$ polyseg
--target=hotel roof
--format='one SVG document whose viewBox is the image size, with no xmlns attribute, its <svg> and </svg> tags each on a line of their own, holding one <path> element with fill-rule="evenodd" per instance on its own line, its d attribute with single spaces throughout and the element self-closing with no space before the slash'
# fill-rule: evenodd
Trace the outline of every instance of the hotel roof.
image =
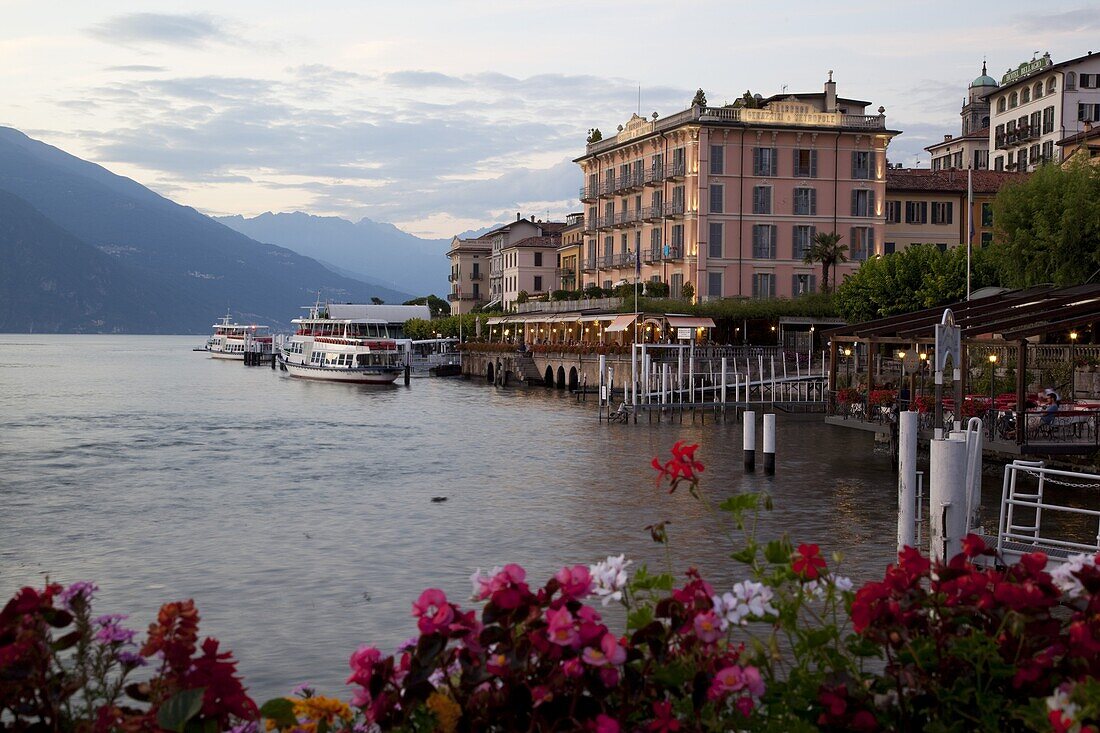
<svg viewBox="0 0 1100 733">
<path fill-rule="evenodd" d="M 955 136 L 923 148 L 927 151 L 931 151 L 940 147 L 948 145 L 965 140 L 988 140 L 990 128 L 988 125 L 986 127 L 966 135 Z"/>
<path fill-rule="evenodd" d="M 932 171 L 928 169 L 887 169 L 886 186 L 887 193 L 900 191 L 913 192 L 949 192 L 966 193 L 968 186 L 968 178 L 967 171 L 963 169 L 953 169 Z M 1027 174 L 1014 172 L 1000 171 L 972 170 L 972 184 L 974 193 L 997 193 L 1004 185 L 1026 179 Z"/>
</svg>

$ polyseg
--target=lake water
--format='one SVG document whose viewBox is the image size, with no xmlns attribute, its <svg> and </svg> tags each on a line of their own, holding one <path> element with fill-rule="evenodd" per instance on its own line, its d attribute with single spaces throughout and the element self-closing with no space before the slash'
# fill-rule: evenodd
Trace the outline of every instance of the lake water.
<svg viewBox="0 0 1100 733">
<path fill-rule="evenodd" d="M 738 424 L 608 426 L 597 422 L 595 405 L 552 390 L 498 389 L 478 381 L 427 379 L 389 388 L 312 383 L 190 351 L 203 337 L 0 335 L 0 593 L 5 599 L 25 584 L 90 579 L 100 584 L 99 612 L 130 612 L 132 627 L 144 628 L 164 601 L 194 597 L 202 617 L 201 629 L 233 650 L 254 696 L 261 700 L 308 680 L 331 692 L 342 692 L 349 654 L 362 642 L 391 649 L 415 631 L 409 605 L 424 587 L 436 586 L 465 604 L 472 570 L 518 561 L 537 584 L 564 563 L 590 563 L 618 552 L 663 568 L 664 554 L 643 527 L 671 519 L 672 563 L 677 572 L 695 564 L 719 588 L 742 578 L 720 524 L 686 493 L 655 489 L 650 460 L 679 440 L 700 443 L 698 457 L 707 464 L 703 487 L 715 501 L 738 492 L 767 489 L 776 502 L 760 533 L 766 538 L 782 533 L 845 555 L 841 572 L 863 580 L 879 574 L 893 555 L 896 532 L 896 481 L 885 454 L 872 452 L 870 434 L 825 426 L 819 418 L 778 417 L 776 477 L 744 474 Z"/>
</svg>

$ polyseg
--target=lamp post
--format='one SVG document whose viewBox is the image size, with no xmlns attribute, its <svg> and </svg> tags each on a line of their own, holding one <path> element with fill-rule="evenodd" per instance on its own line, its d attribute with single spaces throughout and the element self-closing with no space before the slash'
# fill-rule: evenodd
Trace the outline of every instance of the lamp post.
<svg viewBox="0 0 1100 733">
<path fill-rule="evenodd" d="M 990 419 L 990 440 L 995 438 L 996 413 L 994 409 L 995 397 L 995 390 L 996 386 L 995 375 L 997 356 L 994 352 L 987 357 L 990 364 L 990 396 L 991 400 L 989 409 Z"/>
<path fill-rule="evenodd" d="M 1071 386 L 1070 397 L 1071 401 L 1076 400 L 1075 378 L 1076 374 L 1075 353 L 1075 345 L 1079 334 L 1074 330 L 1069 333 L 1069 335 L 1071 342 L 1070 354 L 1071 374 Z"/>
<path fill-rule="evenodd" d="M 921 380 L 920 383 L 920 396 L 923 400 L 924 380 L 924 371 L 927 361 L 928 356 L 927 352 L 919 352 L 919 367 Z"/>
<path fill-rule="evenodd" d="M 850 359 L 852 351 L 850 347 L 846 347 L 843 349 L 843 353 L 846 363 L 846 379 L 847 387 L 851 388 L 851 359 Z"/>
</svg>

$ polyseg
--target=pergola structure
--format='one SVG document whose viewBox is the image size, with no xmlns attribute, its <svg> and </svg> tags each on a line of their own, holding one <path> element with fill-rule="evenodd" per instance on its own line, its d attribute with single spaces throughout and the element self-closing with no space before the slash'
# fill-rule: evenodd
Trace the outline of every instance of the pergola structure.
<svg viewBox="0 0 1100 733">
<path fill-rule="evenodd" d="M 1087 284 L 1069 287 L 1038 286 L 994 295 L 828 330 L 821 335 L 830 340 L 831 361 L 830 386 L 836 389 L 839 348 L 848 343 L 864 343 L 869 353 L 885 344 L 917 352 L 930 352 L 935 342 L 934 327 L 941 322 L 945 309 L 952 310 L 955 324 L 961 328 L 962 345 L 961 366 L 964 394 L 969 350 L 979 345 L 983 351 L 1002 349 L 1016 352 L 1016 406 L 1022 421 L 1027 389 L 1028 343 L 1048 334 L 1083 329 L 1100 321 L 1100 284 Z M 868 370 L 867 394 L 874 388 L 874 368 Z M 1023 442 L 1022 430 L 1017 440 Z"/>
</svg>

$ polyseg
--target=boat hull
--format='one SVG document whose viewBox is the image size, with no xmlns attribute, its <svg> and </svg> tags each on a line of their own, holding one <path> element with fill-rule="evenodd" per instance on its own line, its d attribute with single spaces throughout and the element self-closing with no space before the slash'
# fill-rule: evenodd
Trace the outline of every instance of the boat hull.
<svg viewBox="0 0 1100 733">
<path fill-rule="evenodd" d="M 232 360 L 243 361 L 244 357 L 243 352 L 228 352 L 216 351 L 210 350 L 210 358 L 228 360 Z"/>
<path fill-rule="evenodd" d="M 320 381 L 379 385 L 392 384 L 401 374 L 403 370 L 397 367 L 334 368 L 297 364 L 281 358 L 281 362 L 291 376 L 299 378 Z"/>
</svg>

